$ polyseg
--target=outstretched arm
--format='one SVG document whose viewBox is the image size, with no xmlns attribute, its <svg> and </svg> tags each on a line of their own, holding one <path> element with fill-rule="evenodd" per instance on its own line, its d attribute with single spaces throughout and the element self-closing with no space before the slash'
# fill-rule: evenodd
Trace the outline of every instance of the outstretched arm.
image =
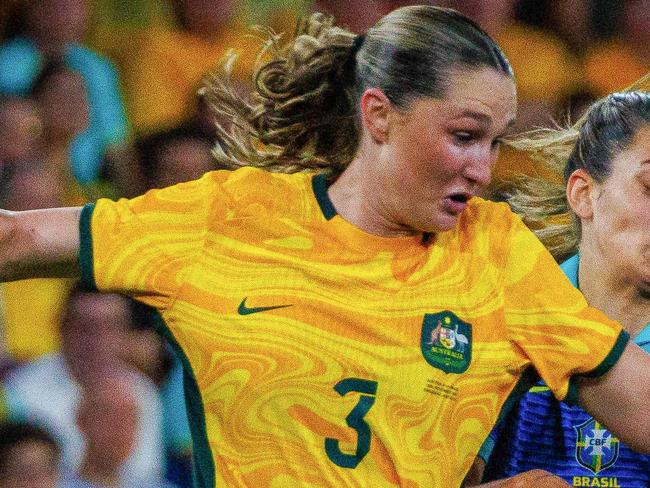
<svg viewBox="0 0 650 488">
<path fill-rule="evenodd" d="M 53 277 L 79 277 L 78 261 L 79 247 L 79 222 L 81 207 L 61 208 L 13 212 L 0 210 L 0 281 L 11 281 L 28 278 Z"/>
<path fill-rule="evenodd" d="M 639 452 L 650 455 L 650 418 L 648 414 L 648 406 L 650 402 L 650 355 L 645 352 L 638 346 L 630 342 L 617 362 L 610 371 L 598 378 L 593 379 L 583 378 L 579 385 L 579 404 L 595 418 L 601 422 L 614 434 L 630 447 Z"/>
<path fill-rule="evenodd" d="M 493 481 L 484 484 L 480 484 L 485 468 L 485 461 L 481 458 L 477 456 L 463 484 L 463 488 L 467 487 L 486 488 L 536 488 L 540 487 L 549 488 L 561 488 L 571 486 L 563 480 L 563 479 L 544 470 L 536 469 L 524 472 L 510 478 Z"/>
<path fill-rule="evenodd" d="M 567 488 L 571 486 L 561 478 L 543 470 L 531 470 L 510 478 L 494 481 L 484 484 L 478 485 L 477 488 L 536 488 L 540 487 L 547 488 Z"/>
</svg>

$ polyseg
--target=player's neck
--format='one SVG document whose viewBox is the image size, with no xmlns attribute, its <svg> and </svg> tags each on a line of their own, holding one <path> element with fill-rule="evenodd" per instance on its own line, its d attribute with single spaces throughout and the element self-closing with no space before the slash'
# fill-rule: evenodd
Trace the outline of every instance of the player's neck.
<svg viewBox="0 0 650 488">
<path fill-rule="evenodd" d="M 610 318 L 619 321 L 629 333 L 633 337 L 647 326 L 650 315 L 650 300 L 641 296 L 637 284 L 625 277 L 618 268 L 617 263 L 612 263 L 598 258 L 597 254 L 581 249 L 579 268 L 579 281 L 580 289 L 590 305 L 601 310 Z"/>
<path fill-rule="evenodd" d="M 404 237 L 418 234 L 420 233 L 400 223 L 392 214 L 390 205 L 385 203 L 387 193 L 378 182 L 379 178 L 373 176 L 369 168 L 374 167 L 366 162 L 374 156 L 370 150 L 366 150 L 364 156 L 355 157 L 345 170 L 328 189 L 328 195 L 338 214 L 344 219 L 356 227 L 370 234 L 385 237 Z"/>
</svg>

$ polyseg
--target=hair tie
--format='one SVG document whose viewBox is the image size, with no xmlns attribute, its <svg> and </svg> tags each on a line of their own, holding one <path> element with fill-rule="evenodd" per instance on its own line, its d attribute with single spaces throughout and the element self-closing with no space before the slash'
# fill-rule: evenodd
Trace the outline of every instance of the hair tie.
<svg viewBox="0 0 650 488">
<path fill-rule="evenodd" d="M 356 36 L 353 42 L 351 49 L 351 57 L 355 56 L 362 46 L 365 39 L 365 34 L 361 34 Z"/>
<path fill-rule="evenodd" d="M 347 56 L 344 60 L 344 62 L 340 69 L 334 69 L 330 75 L 335 83 L 340 83 L 346 86 L 355 84 L 356 80 L 356 55 L 363 43 L 366 35 L 357 35 L 354 39 Z"/>
</svg>

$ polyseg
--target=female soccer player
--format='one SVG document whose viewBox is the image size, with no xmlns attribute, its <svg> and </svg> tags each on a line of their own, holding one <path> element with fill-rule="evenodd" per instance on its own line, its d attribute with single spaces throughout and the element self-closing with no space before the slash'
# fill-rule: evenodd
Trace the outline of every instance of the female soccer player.
<svg viewBox="0 0 650 488">
<path fill-rule="evenodd" d="M 588 306 L 539 241 L 504 204 L 488 203 L 475 195 L 488 183 L 501 138 L 516 115 L 515 89 L 510 66 L 496 44 L 475 24 L 453 11 L 428 6 L 402 7 L 384 17 L 361 39 L 337 27 L 323 15 L 313 15 L 284 48 L 270 44 L 267 61 L 256 73 L 254 94 L 245 102 L 216 79 L 207 92 L 214 106 L 231 117 L 233 131 L 222 131 L 223 151 L 219 158 L 243 169 L 207 173 L 202 179 L 118 202 L 103 200 L 84 208 L 1 214 L 0 225 L 0 278 L 58 275 L 79 276 L 88 286 L 125 293 L 158 309 L 161 330 L 177 348 L 186 368 L 186 393 L 194 440 L 196 481 L 202 486 L 459 486 L 509 396 L 528 388 L 534 367 L 558 398 L 576 401 L 628 442 L 650 453 L 650 424 L 643 413 L 650 395 L 650 358 L 629 341 L 621 326 Z"/>
<path fill-rule="evenodd" d="M 580 289 L 589 303 L 620 322 L 638 345 L 650 353 L 650 92 L 631 91 L 611 95 L 595 103 L 575 128 L 542 132 L 531 138 L 518 140 L 517 145 L 524 149 L 533 147 L 563 171 L 566 186 L 530 184 L 530 191 L 521 191 L 513 196 L 512 203 L 521 213 L 545 222 L 559 215 L 571 215 L 571 222 L 546 226 L 542 238 L 557 255 L 575 254 L 561 266 L 571 283 Z M 544 383 L 540 382 L 529 391 L 505 419 L 502 428 L 494 430 L 480 454 L 487 459 L 495 441 L 486 476 L 493 479 L 540 467 L 559 475 L 574 486 L 595 486 L 646 487 L 650 485 L 650 456 L 635 452 L 608 430 L 609 424 L 594 418 L 578 406 L 570 406 L 557 401 Z M 627 429 L 637 429 L 633 421 L 629 422 Z M 566 149 L 573 147 L 567 159 Z"/>
</svg>

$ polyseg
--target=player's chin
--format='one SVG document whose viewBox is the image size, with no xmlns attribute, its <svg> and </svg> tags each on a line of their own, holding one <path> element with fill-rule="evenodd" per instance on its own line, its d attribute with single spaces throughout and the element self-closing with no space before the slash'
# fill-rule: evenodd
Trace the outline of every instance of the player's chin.
<svg viewBox="0 0 650 488">
<path fill-rule="evenodd" d="M 449 231 L 455 228 L 458 223 L 459 217 L 458 215 L 451 215 L 446 213 L 442 213 L 444 214 L 437 215 L 435 219 L 428 223 L 428 228 L 423 231 L 427 232 L 432 233 Z"/>
<path fill-rule="evenodd" d="M 437 222 L 435 223 L 428 222 L 424 223 L 419 223 L 411 227 L 419 232 L 434 235 L 438 233 L 448 231 L 454 228 L 457 222 L 451 223 L 443 223 Z"/>
<path fill-rule="evenodd" d="M 417 216 L 413 215 L 410 224 L 409 222 L 411 228 L 423 233 L 434 234 L 451 230 L 455 228 L 458 222 L 460 216 L 449 213 L 436 208 L 434 208 L 428 212 L 424 212 Z"/>
</svg>

